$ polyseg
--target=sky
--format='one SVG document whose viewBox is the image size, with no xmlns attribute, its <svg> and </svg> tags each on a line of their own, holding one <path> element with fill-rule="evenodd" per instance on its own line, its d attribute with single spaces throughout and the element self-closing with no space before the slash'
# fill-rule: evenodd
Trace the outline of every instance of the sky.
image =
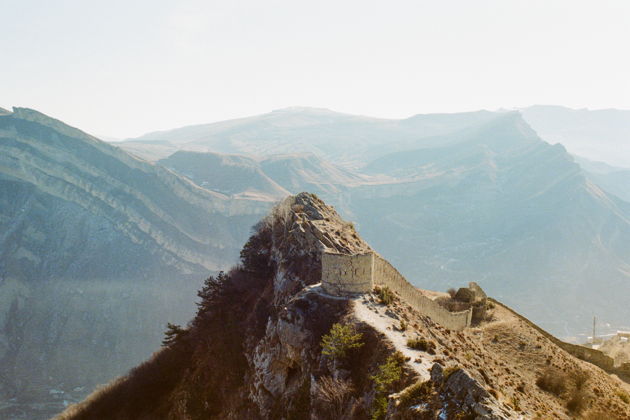
<svg viewBox="0 0 630 420">
<path fill-rule="evenodd" d="M 150 0 L 0 0 L 0 107 L 20 106 L 33 108 L 101 137 L 128 138 L 152 131 L 263 113 L 289 106 L 316 106 L 343 112 L 400 119 L 419 113 L 447 112 L 520 107 L 536 104 L 555 104 L 578 108 L 630 108 L 630 53 L 630 1 L 500 0 L 381 1 L 359 0 L 174 1 Z"/>
</svg>

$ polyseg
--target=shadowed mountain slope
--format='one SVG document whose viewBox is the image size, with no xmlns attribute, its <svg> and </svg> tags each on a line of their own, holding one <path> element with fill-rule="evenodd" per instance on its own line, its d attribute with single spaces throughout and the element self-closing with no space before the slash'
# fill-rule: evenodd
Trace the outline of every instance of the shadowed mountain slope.
<svg viewBox="0 0 630 420">
<path fill-rule="evenodd" d="M 13 113 L 0 116 L 0 397 L 27 399 L 49 394 L 50 388 L 65 391 L 78 387 L 87 391 L 96 383 L 105 381 L 145 357 L 158 341 L 166 322 L 190 317 L 190 304 L 202 278 L 236 260 L 238 248 L 247 236 L 251 225 L 270 206 L 266 201 L 238 200 L 202 188 L 167 169 L 136 158 L 120 149 L 30 109 L 16 108 Z"/>
</svg>

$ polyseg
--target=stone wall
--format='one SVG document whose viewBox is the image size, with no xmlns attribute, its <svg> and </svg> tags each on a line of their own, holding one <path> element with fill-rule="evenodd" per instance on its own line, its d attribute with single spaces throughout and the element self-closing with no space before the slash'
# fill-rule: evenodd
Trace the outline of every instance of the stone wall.
<svg viewBox="0 0 630 420">
<path fill-rule="evenodd" d="M 372 291 L 373 287 L 373 253 L 358 254 L 352 255 L 326 252 L 322 254 L 322 287 L 326 293 L 339 296 L 357 293 L 367 293 Z"/>
<path fill-rule="evenodd" d="M 422 314 L 427 316 L 437 323 L 447 328 L 454 330 L 462 330 L 471 324 L 472 312 L 470 309 L 462 312 L 450 312 L 428 297 L 410 283 L 387 261 L 378 255 L 374 254 L 373 273 L 373 285 L 376 286 L 386 287 L 398 293 L 403 301 Z"/>
<path fill-rule="evenodd" d="M 489 298 L 493 303 L 501 305 L 512 313 L 517 317 L 539 332 L 559 347 L 575 357 L 593 364 L 610 373 L 625 374 L 622 369 L 616 369 L 614 366 L 614 360 L 599 350 L 593 349 L 578 345 L 565 342 L 558 339 L 504 304 L 497 301 L 495 299 Z"/>
<path fill-rule="evenodd" d="M 453 330 L 461 330 L 471 325 L 472 309 L 460 312 L 451 312 L 432 300 L 411 284 L 387 261 L 377 254 L 373 253 L 357 254 L 353 255 L 337 253 L 323 252 L 322 257 L 322 287 L 326 293 L 338 296 L 371 292 L 375 286 L 387 287 L 398 294 L 403 301 L 422 314 L 427 316 L 440 325 Z"/>
</svg>

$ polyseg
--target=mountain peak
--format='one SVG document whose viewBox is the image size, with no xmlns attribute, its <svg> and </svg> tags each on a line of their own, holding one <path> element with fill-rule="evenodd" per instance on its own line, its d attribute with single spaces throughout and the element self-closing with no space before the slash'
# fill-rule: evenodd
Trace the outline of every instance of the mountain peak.
<svg viewBox="0 0 630 420">
<path fill-rule="evenodd" d="M 13 113 L 9 115 L 13 118 L 37 123 L 53 129 L 60 133 L 70 137 L 79 138 L 86 140 L 101 142 L 101 141 L 77 128 L 71 126 L 59 120 L 49 116 L 39 111 L 29 108 L 17 107 L 13 107 Z"/>
<path fill-rule="evenodd" d="M 371 251 L 370 247 L 357 233 L 353 224 L 343 220 L 332 206 L 328 205 L 315 194 L 302 192 L 296 195 L 288 197 L 272 211 L 272 217 L 276 220 L 281 220 L 285 228 L 302 248 L 300 252 L 315 252 L 327 251 L 346 254 L 357 254 Z"/>
</svg>

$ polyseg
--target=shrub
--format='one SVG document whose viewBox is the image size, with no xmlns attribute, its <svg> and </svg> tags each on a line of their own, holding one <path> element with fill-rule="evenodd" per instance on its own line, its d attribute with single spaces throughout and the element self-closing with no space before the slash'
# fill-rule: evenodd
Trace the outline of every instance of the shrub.
<svg viewBox="0 0 630 420">
<path fill-rule="evenodd" d="M 380 420 L 384 418 L 387 408 L 387 393 L 392 392 L 393 385 L 401 380 L 403 372 L 402 364 L 404 363 L 404 356 L 399 352 L 398 352 L 387 358 L 385 363 L 379 366 L 379 370 L 377 374 L 372 376 L 371 378 L 374 382 L 376 395 L 373 402 L 372 411 L 372 420 Z"/>
<path fill-rule="evenodd" d="M 384 393 L 389 391 L 392 385 L 401 379 L 403 371 L 402 367 L 401 358 L 396 355 L 389 356 L 385 363 L 379 366 L 379 372 L 371 377 L 375 384 L 375 388 L 378 393 Z M 404 361 L 404 355 L 402 359 Z"/>
<path fill-rule="evenodd" d="M 573 382 L 577 390 L 581 390 L 589 379 L 590 377 L 589 373 L 587 371 L 579 370 L 574 372 L 570 375 Z"/>
<path fill-rule="evenodd" d="M 617 395 L 624 403 L 629 404 L 630 404 L 630 396 L 624 392 L 623 391 L 619 391 L 618 390 Z"/>
<path fill-rule="evenodd" d="M 452 288 L 449 288 L 447 291 L 447 292 L 451 298 L 454 298 L 457 292 L 456 289 Z"/>
<path fill-rule="evenodd" d="M 536 380 L 536 385 L 543 390 L 551 393 L 559 397 L 565 391 L 567 387 L 566 385 L 568 381 L 567 375 L 563 372 L 557 369 L 547 368 L 543 372 Z"/>
<path fill-rule="evenodd" d="M 443 376 L 444 380 L 447 380 L 451 375 L 460 370 L 461 370 L 461 367 L 457 366 L 450 366 L 446 368 L 445 368 L 443 372 Z"/>
<path fill-rule="evenodd" d="M 396 297 L 394 293 L 387 287 L 375 287 L 374 292 L 377 296 L 381 304 L 389 305 L 393 303 L 396 299 Z"/>
<path fill-rule="evenodd" d="M 184 329 L 179 325 L 168 322 L 167 325 L 167 330 L 165 333 L 165 337 L 162 341 L 162 346 L 167 347 L 173 345 L 178 342 L 188 334 L 188 330 Z"/>
<path fill-rule="evenodd" d="M 335 322 L 327 335 L 323 335 L 321 345 L 323 354 L 330 356 L 337 360 L 344 359 L 350 350 L 360 348 L 364 344 L 361 342 L 362 334 L 356 332 L 353 326 L 348 324 L 344 325 Z"/>
<path fill-rule="evenodd" d="M 440 296 L 434 301 L 444 308 L 451 312 L 459 312 L 464 311 L 472 307 L 471 303 L 459 301 L 455 299 L 444 296 Z"/>
<path fill-rule="evenodd" d="M 569 411 L 576 414 L 580 413 L 586 409 L 588 405 L 588 401 L 590 397 L 586 390 L 582 389 L 576 389 L 571 395 L 567 403 L 567 407 Z"/>
<path fill-rule="evenodd" d="M 435 354 L 435 350 L 436 346 L 434 342 L 426 340 L 423 338 L 411 338 L 407 340 L 407 346 L 410 348 L 427 352 L 430 354 Z"/>
<path fill-rule="evenodd" d="M 412 385 L 408 387 L 402 391 L 399 398 L 400 402 L 404 407 L 408 407 L 418 403 L 420 399 L 421 400 L 426 399 L 426 397 L 430 396 L 433 391 L 433 382 L 429 380 L 430 381 L 419 382 Z"/>
<path fill-rule="evenodd" d="M 328 418 L 335 419 L 342 417 L 345 408 L 353 391 L 353 387 L 349 381 L 341 379 L 336 379 L 329 376 L 324 376 L 316 383 L 315 394 L 315 398 L 323 407 Z"/>
<path fill-rule="evenodd" d="M 606 413 L 601 411 L 589 410 L 588 412 L 584 414 L 581 418 L 584 420 L 607 420 L 611 419 L 610 413 Z"/>
<path fill-rule="evenodd" d="M 522 409 L 520 405 L 520 401 L 518 397 L 514 396 L 512 396 L 510 400 L 510 404 L 514 410 L 519 411 L 523 410 Z"/>
</svg>

